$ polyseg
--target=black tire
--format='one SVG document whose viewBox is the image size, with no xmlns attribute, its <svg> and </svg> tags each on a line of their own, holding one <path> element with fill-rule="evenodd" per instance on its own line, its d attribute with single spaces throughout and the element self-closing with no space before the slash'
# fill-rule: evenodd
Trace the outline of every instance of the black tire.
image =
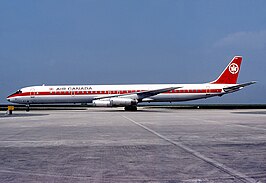
<svg viewBox="0 0 266 183">
<path fill-rule="evenodd" d="M 125 111 L 137 111 L 137 106 L 125 106 L 124 110 L 125 108 Z"/>
<path fill-rule="evenodd" d="M 30 110 L 30 105 L 26 105 L 26 112 L 29 112 Z"/>
</svg>

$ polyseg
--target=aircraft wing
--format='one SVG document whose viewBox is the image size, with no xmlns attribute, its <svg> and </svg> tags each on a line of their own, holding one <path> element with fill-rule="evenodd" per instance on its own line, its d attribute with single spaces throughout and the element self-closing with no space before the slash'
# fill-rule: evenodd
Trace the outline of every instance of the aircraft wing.
<svg viewBox="0 0 266 183">
<path fill-rule="evenodd" d="M 142 99 L 157 95 L 161 93 L 167 92 L 173 90 L 178 89 L 183 87 L 167 87 L 169 88 L 164 88 L 152 90 L 138 92 L 126 94 L 123 94 L 111 95 L 100 97 L 95 97 L 94 100 L 98 100 L 103 99 L 115 97 L 127 97 L 128 95 L 128 98 L 136 99 L 141 101 Z"/>
<path fill-rule="evenodd" d="M 177 89 L 181 88 L 183 87 L 168 87 L 170 88 L 165 88 L 153 90 L 146 91 L 142 92 L 138 92 L 137 95 L 138 95 L 138 99 L 141 100 L 145 98 L 146 98 L 157 95 L 158 94 L 166 92 Z"/>
<path fill-rule="evenodd" d="M 254 81 L 246 83 L 235 85 L 236 86 L 226 87 L 222 89 L 227 93 L 229 93 L 237 91 L 245 87 L 245 86 L 249 86 L 249 85 L 257 83 L 255 82 L 257 81 Z"/>
</svg>

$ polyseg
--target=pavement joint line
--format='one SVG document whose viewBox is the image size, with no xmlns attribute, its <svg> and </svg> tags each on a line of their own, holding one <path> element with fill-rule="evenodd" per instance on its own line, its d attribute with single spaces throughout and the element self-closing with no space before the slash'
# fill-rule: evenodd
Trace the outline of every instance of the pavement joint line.
<svg viewBox="0 0 266 183">
<path fill-rule="evenodd" d="M 240 127 L 253 129 L 257 130 L 261 130 L 266 131 L 266 129 L 265 128 L 261 128 L 249 126 L 241 124 L 227 124 L 224 126 L 239 126 Z M 191 119 L 200 121 L 211 122 L 217 124 L 221 124 L 219 123 L 218 122 L 214 120 L 202 119 L 195 118 L 191 118 Z"/>
<path fill-rule="evenodd" d="M 126 116 L 122 115 L 120 115 L 124 118 L 142 128 L 151 133 L 180 148 L 191 154 L 196 157 L 217 168 L 224 172 L 225 172 L 243 182 L 250 183 L 259 183 L 259 181 L 254 180 L 256 179 L 251 178 L 246 175 L 225 165 L 205 156 L 199 152 L 190 148 L 187 146 L 179 142 L 174 141 L 145 126 L 138 122 Z"/>
<path fill-rule="evenodd" d="M 38 176 L 43 177 L 43 176 L 48 177 L 61 178 L 76 179 L 83 180 L 87 180 L 91 182 L 100 182 L 98 181 L 105 182 L 111 182 L 128 181 L 128 178 L 119 177 L 113 178 L 109 178 L 99 177 L 99 179 L 96 178 L 98 177 L 90 176 L 92 177 L 78 176 L 59 175 L 52 174 L 38 173 L 37 173 L 22 171 L 4 170 L 0 170 L 0 173 L 5 173 L 18 174 L 22 174 Z M 198 178 L 194 178 L 192 179 L 182 180 L 182 182 L 195 182 L 196 180 L 200 181 L 205 179 Z M 139 178 L 133 178 L 135 179 L 130 178 L 130 180 L 134 181 L 138 181 L 142 182 L 144 179 L 144 183 L 146 179 L 141 177 L 137 177 Z M 160 179 L 160 181 L 172 181 L 172 179 L 168 179 L 167 178 L 163 179 Z M 147 181 L 158 181 L 156 178 L 154 179 L 147 178 Z M 225 177 L 222 179 L 227 180 L 225 179 L 230 179 L 229 177 Z M 215 178 L 214 178 L 209 179 L 208 177 L 208 180 L 215 180 Z M 96 181 L 93 181 L 94 180 Z M 107 181 L 104 181 L 105 180 Z"/>
<path fill-rule="evenodd" d="M 266 129 L 264 128 L 253 127 L 239 124 L 229 125 L 231 124 L 227 125 L 228 126 L 239 126 L 240 127 L 253 129 L 257 130 L 261 130 L 266 131 Z"/>
<path fill-rule="evenodd" d="M 7 170 L 0 170 L 0 173 L 5 173 L 20 174 L 32 175 L 39 176 L 51 177 L 60 178 L 66 178 L 81 179 L 88 179 L 86 180 L 90 179 L 89 180 L 93 178 L 91 177 L 74 176 L 61 175 L 49 174 L 42 173 L 32 172 L 21 171 Z"/>
<path fill-rule="evenodd" d="M 0 138 L 1 143 L 3 141 L 5 141 L 10 138 L 15 137 L 18 135 L 22 134 L 26 131 L 30 131 L 27 129 L 23 130 L 22 130 L 17 133 L 7 136 L 9 137 L 5 137 L 1 139 Z"/>
</svg>

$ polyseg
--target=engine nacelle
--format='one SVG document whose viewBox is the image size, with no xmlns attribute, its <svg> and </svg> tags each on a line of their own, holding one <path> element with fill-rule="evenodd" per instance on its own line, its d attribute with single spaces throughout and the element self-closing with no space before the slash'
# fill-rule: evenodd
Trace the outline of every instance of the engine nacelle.
<svg viewBox="0 0 266 183">
<path fill-rule="evenodd" d="M 93 100 L 92 102 L 94 106 L 103 107 L 109 107 L 118 106 L 122 106 L 122 107 L 135 105 L 137 104 L 137 100 L 128 98 L 114 97 L 112 98 L 105 99 Z"/>
<path fill-rule="evenodd" d="M 92 102 L 94 106 L 101 107 L 110 107 L 111 105 L 110 101 L 108 100 L 109 101 L 105 100 L 93 100 Z"/>
</svg>

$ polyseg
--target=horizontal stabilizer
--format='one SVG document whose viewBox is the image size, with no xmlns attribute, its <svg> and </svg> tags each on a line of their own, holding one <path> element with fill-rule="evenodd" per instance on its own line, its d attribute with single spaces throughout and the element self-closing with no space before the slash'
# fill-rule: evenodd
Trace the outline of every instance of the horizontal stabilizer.
<svg viewBox="0 0 266 183">
<path fill-rule="evenodd" d="M 251 81 L 251 82 L 240 84 L 234 86 L 223 88 L 223 90 L 227 93 L 229 93 L 237 91 L 243 88 L 252 84 L 255 84 L 257 82 L 255 81 Z"/>
</svg>

